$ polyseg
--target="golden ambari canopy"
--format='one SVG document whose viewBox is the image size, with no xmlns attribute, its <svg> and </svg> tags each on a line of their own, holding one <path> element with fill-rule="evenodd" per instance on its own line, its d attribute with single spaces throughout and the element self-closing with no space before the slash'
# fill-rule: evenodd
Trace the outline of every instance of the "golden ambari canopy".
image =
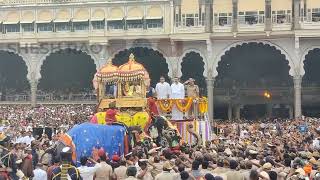
<svg viewBox="0 0 320 180">
<path fill-rule="evenodd" d="M 109 60 L 108 63 L 99 70 L 96 75 L 98 79 L 102 80 L 100 81 L 109 82 L 113 82 L 117 81 L 118 77 L 118 67 L 114 65 L 113 65 L 111 60 Z"/>
<path fill-rule="evenodd" d="M 129 60 L 127 63 L 120 66 L 118 72 L 119 79 L 125 81 L 132 81 L 145 78 L 145 77 L 147 74 L 147 72 L 143 65 L 135 61 L 135 58 L 133 54 L 130 54 L 129 59 Z"/>
</svg>

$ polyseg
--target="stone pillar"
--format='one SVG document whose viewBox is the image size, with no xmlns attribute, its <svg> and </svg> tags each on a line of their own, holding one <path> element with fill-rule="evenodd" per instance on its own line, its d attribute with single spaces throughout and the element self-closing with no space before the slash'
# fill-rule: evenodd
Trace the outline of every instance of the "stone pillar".
<svg viewBox="0 0 320 180">
<path fill-rule="evenodd" d="M 228 107 L 228 120 L 232 120 L 232 106 L 231 102 L 229 102 Z"/>
<path fill-rule="evenodd" d="M 232 0 L 233 13 L 233 17 L 232 30 L 233 33 L 237 33 L 238 31 L 238 0 Z"/>
<path fill-rule="evenodd" d="M 294 115 L 292 114 L 294 114 L 293 110 L 292 105 L 289 105 L 289 118 L 292 119 L 293 119 Z"/>
<path fill-rule="evenodd" d="M 266 112 L 266 116 L 267 118 L 271 118 L 272 116 L 272 107 L 273 105 L 268 103 L 266 109 L 267 107 Z"/>
<path fill-rule="evenodd" d="M 212 32 L 212 28 L 213 24 L 212 25 L 213 18 L 212 20 L 213 15 L 212 17 L 213 11 L 213 0 L 205 0 L 205 32 L 209 33 Z"/>
<path fill-rule="evenodd" d="M 170 3 L 170 30 L 171 34 L 174 33 L 175 21 L 175 12 L 174 3 L 172 0 Z"/>
<path fill-rule="evenodd" d="M 170 57 L 168 57 L 169 62 L 166 63 L 168 63 L 169 73 L 168 71 L 169 76 L 174 77 L 181 77 L 182 75 L 181 68 L 181 64 L 179 64 L 178 55 L 179 57 L 177 50 L 177 43 L 175 41 L 171 40 L 171 53 Z"/>
<path fill-rule="evenodd" d="M 234 111 L 234 116 L 236 120 L 239 120 L 241 117 L 241 106 L 242 105 L 238 104 L 236 106 L 235 104 Z"/>
<path fill-rule="evenodd" d="M 302 114 L 301 96 L 301 88 L 302 76 L 295 76 L 293 77 L 294 85 L 294 104 L 295 118 L 301 118 Z"/>
<path fill-rule="evenodd" d="M 271 7 L 271 0 L 265 0 L 265 31 L 271 31 L 272 29 L 272 25 L 271 10 L 272 12 Z"/>
<path fill-rule="evenodd" d="M 299 24 L 300 20 L 300 0 L 293 0 L 293 11 L 294 15 L 293 22 L 293 29 L 300 29 L 300 22 Z"/>
<path fill-rule="evenodd" d="M 37 102 L 37 91 L 38 81 L 34 79 L 30 80 L 31 98 L 31 106 L 34 107 L 36 106 Z"/>
<path fill-rule="evenodd" d="M 214 97 L 213 93 L 214 89 L 214 79 L 212 78 L 208 78 L 207 81 L 207 90 L 208 106 L 208 115 L 210 120 L 213 120 L 214 118 Z"/>
</svg>

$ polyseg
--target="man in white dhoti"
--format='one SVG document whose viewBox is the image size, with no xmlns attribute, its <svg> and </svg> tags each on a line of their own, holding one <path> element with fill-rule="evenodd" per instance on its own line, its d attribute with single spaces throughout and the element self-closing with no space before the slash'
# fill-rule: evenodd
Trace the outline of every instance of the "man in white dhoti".
<svg viewBox="0 0 320 180">
<path fill-rule="evenodd" d="M 170 96 L 171 91 L 171 87 L 170 87 L 169 83 L 165 82 L 165 79 L 162 75 L 160 78 L 160 82 L 156 84 L 156 89 L 155 87 L 156 95 L 157 99 L 168 99 Z"/>
<path fill-rule="evenodd" d="M 185 89 L 183 84 L 179 82 L 179 80 L 176 76 L 173 80 L 173 84 L 171 86 L 171 94 L 170 98 L 173 99 L 184 99 L 185 97 Z M 172 120 L 183 120 L 183 112 L 179 111 L 178 108 L 174 105 L 172 109 Z"/>
</svg>

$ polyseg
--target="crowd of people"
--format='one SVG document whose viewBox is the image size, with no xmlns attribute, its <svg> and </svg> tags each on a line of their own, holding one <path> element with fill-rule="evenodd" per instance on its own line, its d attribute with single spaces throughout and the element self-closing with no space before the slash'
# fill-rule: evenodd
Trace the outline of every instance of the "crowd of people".
<svg viewBox="0 0 320 180">
<path fill-rule="evenodd" d="M 306 118 L 302 120 L 284 120 L 246 121 L 233 122 L 223 121 L 214 123 L 213 127 L 214 138 L 203 146 L 193 147 L 187 144 L 182 144 L 179 149 L 171 149 L 154 146 L 148 151 L 143 150 L 142 143 L 135 146 L 130 153 L 122 156 L 118 155 L 109 155 L 99 149 L 98 158 L 90 157 L 81 157 L 79 164 L 75 171 L 80 176 L 69 176 L 69 179 L 99 180 L 110 179 L 123 179 L 132 180 L 136 179 L 151 180 L 167 180 L 171 179 L 196 180 L 200 179 L 213 180 L 270 180 L 299 179 L 320 180 L 320 130 L 318 119 Z M 94 107 L 85 105 L 60 105 L 56 106 L 40 106 L 36 108 L 30 108 L 26 106 L 0 106 L 0 117 L 4 120 L 0 129 L 2 133 L 1 140 L 4 134 L 11 137 L 10 145 L 11 149 L 1 148 L 3 152 L 10 152 L 13 159 L 10 169 L 6 168 L 4 160 L 0 169 L 0 179 L 5 179 L 9 177 L 13 179 L 33 179 L 37 180 L 54 179 L 64 179 L 53 172 L 57 167 L 61 167 L 61 159 L 57 158 L 57 152 L 52 150 L 58 141 L 59 132 L 54 133 L 50 137 L 44 134 L 40 136 L 36 135 L 33 128 L 35 124 L 50 124 L 56 127 L 66 126 L 66 130 L 79 122 L 88 120 L 94 111 Z M 1 153 L 2 158 L 7 154 Z"/>
<path fill-rule="evenodd" d="M 50 127 L 57 128 L 63 125 L 72 127 L 75 123 L 76 124 L 89 120 L 93 115 L 95 111 L 96 106 L 94 105 L 40 105 L 36 107 L 31 107 L 27 105 L 0 105 L 0 120 L 3 122 L 8 122 L 12 126 L 16 128 L 20 128 L 27 127 L 31 128 L 38 127 Z"/>
</svg>

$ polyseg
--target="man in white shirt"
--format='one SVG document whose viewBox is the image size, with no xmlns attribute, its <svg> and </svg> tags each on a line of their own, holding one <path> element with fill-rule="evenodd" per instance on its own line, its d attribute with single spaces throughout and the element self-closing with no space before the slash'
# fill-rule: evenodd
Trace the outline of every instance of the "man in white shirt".
<svg viewBox="0 0 320 180">
<path fill-rule="evenodd" d="M 94 167 L 88 167 L 87 164 L 88 158 L 86 157 L 81 157 L 80 161 L 81 165 L 78 169 L 80 173 L 80 175 L 83 179 L 84 180 L 93 180 L 94 175 L 97 170 L 100 166 L 100 164 L 95 162 L 96 161 L 90 159 L 90 161 L 91 161 L 96 164 L 95 165 Z"/>
<path fill-rule="evenodd" d="M 171 91 L 171 87 L 170 87 L 169 83 L 165 82 L 165 79 L 162 75 L 160 78 L 160 82 L 156 84 L 156 86 L 155 90 L 157 99 L 166 99 L 170 98 Z M 160 115 L 165 115 L 166 112 L 163 112 L 158 106 L 158 111 Z"/>
<path fill-rule="evenodd" d="M 33 137 L 31 132 L 29 132 L 31 131 L 27 132 L 25 137 L 23 139 L 23 143 L 28 144 L 26 145 L 31 145 L 31 142 L 35 140 L 35 138 Z"/>
<path fill-rule="evenodd" d="M 47 175 L 46 171 L 42 170 L 41 167 L 42 169 L 42 164 L 38 164 L 37 163 L 36 168 L 37 169 L 33 170 L 33 174 L 34 174 L 33 180 L 47 180 Z"/>
<path fill-rule="evenodd" d="M 179 80 L 176 76 L 173 80 L 173 84 L 171 86 L 171 93 L 170 98 L 173 99 L 184 99 L 185 97 L 185 89 L 183 84 L 179 82 Z M 183 120 L 183 112 L 179 111 L 177 107 L 175 106 L 173 106 L 172 111 L 172 120 Z"/>
<path fill-rule="evenodd" d="M 160 82 L 156 84 L 156 88 L 155 89 L 157 98 L 160 99 L 166 99 L 170 97 L 171 89 L 170 85 L 168 84 L 170 83 L 165 82 L 165 79 L 162 75 L 160 78 Z"/>
</svg>

